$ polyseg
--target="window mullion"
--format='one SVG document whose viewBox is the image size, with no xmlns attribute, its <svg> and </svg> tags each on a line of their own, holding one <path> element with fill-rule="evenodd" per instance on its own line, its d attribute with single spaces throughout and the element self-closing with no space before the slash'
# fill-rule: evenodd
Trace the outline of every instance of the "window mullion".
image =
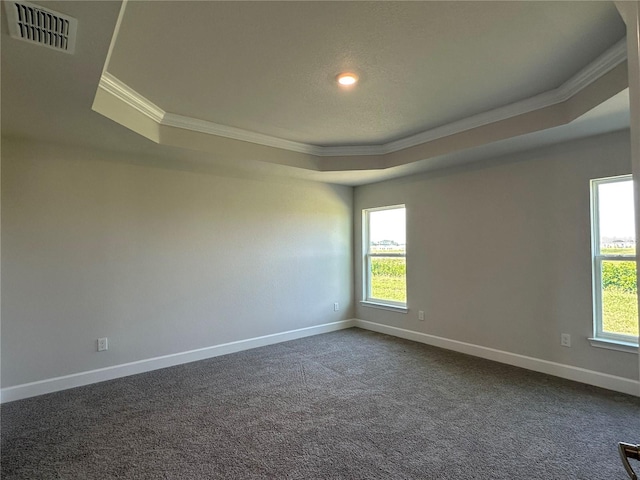
<svg viewBox="0 0 640 480">
<path fill-rule="evenodd" d="M 623 255 L 596 255 L 593 257 L 597 260 L 621 261 L 634 261 L 638 260 L 636 255 L 631 256 L 630 254 L 629 256 Z"/>
</svg>

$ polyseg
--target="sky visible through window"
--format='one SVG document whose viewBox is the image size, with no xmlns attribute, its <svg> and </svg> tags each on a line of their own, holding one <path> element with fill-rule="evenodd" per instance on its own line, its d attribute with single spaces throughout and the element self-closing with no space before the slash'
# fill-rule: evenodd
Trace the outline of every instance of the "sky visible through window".
<svg viewBox="0 0 640 480">
<path fill-rule="evenodd" d="M 390 240 L 395 242 L 399 245 L 404 245 L 406 242 L 406 229 L 405 208 L 398 208 L 396 209 L 382 210 L 370 212 L 370 229 L 369 234 L 370 242 L 375 243 L 385 240 Z"/>
<path fill-rule="evenodd" d="M 627 239 L 631 240 L 635 239 L 634 204 L 633 184 L 632 180 L 601 184 L 598 191 L 599 209 L 600 235 L 601 241 L 625 240 Z"/>
</svg>

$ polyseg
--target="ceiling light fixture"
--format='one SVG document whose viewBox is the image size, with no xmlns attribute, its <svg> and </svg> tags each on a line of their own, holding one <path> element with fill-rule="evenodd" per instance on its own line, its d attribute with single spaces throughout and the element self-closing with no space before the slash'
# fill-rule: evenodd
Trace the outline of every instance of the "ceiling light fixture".
<svg viewBox="0 0 640 480">
<path fill-rule="evenodd" d="M 358 77 L 356 74 L 352 73 L 340 73 L 336 78 L 338 83 L 343 86 L 351 86 L 358 82 Z"/>
</svg>

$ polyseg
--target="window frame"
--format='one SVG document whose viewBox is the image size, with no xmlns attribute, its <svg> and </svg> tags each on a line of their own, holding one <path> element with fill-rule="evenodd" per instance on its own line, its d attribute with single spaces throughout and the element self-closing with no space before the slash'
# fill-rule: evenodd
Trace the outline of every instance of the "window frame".
<svg viewBox="0 0 640 480">
<path fill-rule="evenodd" d="M 370 213 L 389 210 L 404 209 L 405 215 L 405 237 L 406 235 L 406 225 L 407 209 L 405 204 L 397 204 L 383 207 L 367 208 L 362 210 L 362 219 L 363 233 L 362 237 L 363 243 L 362 268 L 362 305 L 369 306 L 406 313 L 408 313 L 407 302 L 401 302 L 385 299 L 376 298 L 371 295 L 371 262 L 372 258 L 405 258 L 405 263 L 407 258 L 407 246 L 405 242 L 405 253 L 372 253 L 369 248 L 370 246 Z M 405 275 L 405 289 L 406 287 L 406 273 Z"/>
<path fill-rule="evenodd" d="M 614 255 L 601 253 L 600 228 L 600 217 L 599 186 L 605 184 L 633 181 L 633 176 L 629 174 L 617 176 L 600 178 L 590 180 L 591 202 L 591 246 L 592 268 L 593 310 L 593 336 L 590 340 L 594 346 L 603 346 L 602 343 L 616 344 L 622 346 L 637 347 L 640 337 L 636 336 L 604 331 L 603 326 L 603 298 L 602 275 L 602 266 L 604 261 L 632 261 L 637 263 L 637 250 L 635 255 L 629 254 Z"/>
</svg>

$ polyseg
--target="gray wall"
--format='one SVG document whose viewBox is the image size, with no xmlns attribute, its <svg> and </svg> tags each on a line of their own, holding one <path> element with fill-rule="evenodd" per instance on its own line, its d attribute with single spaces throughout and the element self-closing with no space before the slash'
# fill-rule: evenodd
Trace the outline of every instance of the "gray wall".
<svg viewBox="0 0 640 480">
<path fill-rule="evenodd" d="M 351 318 L 353 314 L 352 188 L 278 179 L 244 179 L 131 164 L 139 160 L 108 153 L 2 139 L 2 388 L 72 373 Z M 96 353 L 96 338 L 109 336 L 109 351 Z M 332 310 L 336 301 L 342 305 L 339 313 Z"/>
<path fill-rule="evenodd" d="M 592 307 L 590 241 L 590 179 L 630 173 L 630 143 L 628 131 L 592 138 L 470 166 L 414 176 L 355 188 L 354 200 L 356 300 L 361 300 L 362 263 L 361 228 L 361 209 L 405 203 L 407 208 L 407 247 L 408 315 L 356 305 L 357 318 L 460 341 L 638 380 L 637 355 L 592 347 L 587 339 L 592 333 Z M 572 348 L 560 347 L 560 333 L 571 333 Z M 418 321 L 418 310 L 425 310 L 425 322 Z"/>
<path fill-rule="evenodd" d="M 639 378 L 636 355 L 593 348 L 585 339 L 592 333 L 589 206 L 589 178 L 630 173 L 628 133 L 616 133 L 470 166 L 435 172 L 356 188 L 354 206 L 351 188 L 281 179 L 250 179 L 142 165 L 150 161 L 97 151 L 2 139 L 2 387 L 354 317 L 351 245 L 355 246 L 355 298 L 360 298 L 361 271 L 360 210 L 366 208 L 405 202 L 408 211 L 408 301 L 410 312 L 406 315 L 357 306 L 355 316 L 362 319 L 634 379 Z M 110 351 L 97 354 L 94 341 L 103 335 L 110 338 Z M 559 347 L 559 334 L 572 334 L 572 348 Z M 426 322 L 417 321 L 417 310 L 425 310 Z M 341 311 L 333 313 L 334 301 L 341 302 Z"/>
</svg>

